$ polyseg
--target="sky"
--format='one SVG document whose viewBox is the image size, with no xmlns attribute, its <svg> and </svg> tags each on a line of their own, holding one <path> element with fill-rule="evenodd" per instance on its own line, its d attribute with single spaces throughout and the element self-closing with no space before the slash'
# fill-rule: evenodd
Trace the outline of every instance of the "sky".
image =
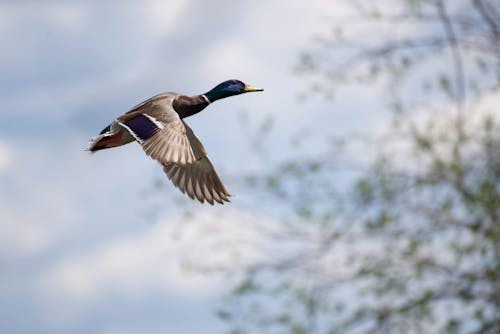
<svg viewBox="0 0 500 334">
<path fill-rule="evenodd" d="M 379 125 L 382 113 L 376 90 L 346 90 L 339 93 L 335 103 L 319 98 L 303 101 L 298 97 L 307 91 L 305 79 L 294 72 L 301 52 L 311 47 L 313 36 L 328 30 L 332 18 L 349 10 L 336 2 L 325 0 L 303 1 L 298 0 L 250 1 L 219 0 L 71 1 L 0 1 L 0 205 L 0 333 L 82 333 L 117 334 L 140 333 L 221 333 L 225 327 L 214 315 L 230 278 L 202 275 L 186 269 L 193 258 L 198 263 L 242 267 L 267 255 L 263 240 L 256 240 L 252 248 L 239 245 L 238 239 L 256 239 L 255 228 L 272 226 L 276 219 L 265 205 L 257 206 L 250 190 L 242 185 L 241 175 L 296 153 L 296 148 L 290 145 L 290 138 L 305 131 L 338 134 L 369 129 Z M 184 196 L 167 181 L 159 165 L 147 157 L 136 143 L 91 155 L 85 152 L 89 140 L 117 116 L 145 99 L 164 91 L 173 91 L 191 95 L 203 93 L 222 81 L 234 78 L 265 88 L 264 92 L 241 95 L 219 101 L 186 121 L 206 147 L 210 159 L 233 196 L 230 204 L 213 207 L 195 202 Z M 269 117 L 274 119 L 274 130 L 264 141 L 267 161 L 255 156 L 249 132 Z M 303 149 L 308 155 L 321 151 L 321 142 L 310 143 Z M 223 243 L 234 243 L 231 253 L 217 247 Z M 243 127 L 241 120 L 247 118 L 251 124 Z M 184 219 L 187 211 L 192 219 Z"/>
<path fill-rule="evenodd" d="M 2 106 L 0 130 L 0 333 L 220 333 L 224 327 L 214 316 L 224 285 L 224 279 L 197 275 L 183 270 L 184 254 L 189 251 L 202 262 L 235 261 L 229 254 L 215 254 L 198 240 L 204 229 L 216 229 L 229 238 L 240 236 L 248 226 L 273 220 L 266 212 L 257 212 L 246 201 L 252 194 L 245 194 L 236 176 L 260 163 L 252 156 L 250 139 L 240 123 L 244 114 L 255 124 L 271 117 L 277 119 L 275 133 L 266 145 L 276 159 L 289 155 L 288 136 L 316 122 L 305 114 L 311 109 L 324 120 L 331 119 L 332 105 L 320 99 L 300 104 L 296 96 L 305 90 L 303 80 L 292 72 L 300 53 L 310 45 L 312 35 L 328 26 L 327 15 L 342 9 L 325 0 L 311 1 L 212 1 L 150 0 L 143 1 L 1 1 L 0 6 L 0 101 Z M 143 100 L 163 91 L 173 91 L 193 95 L 205 92 L 220 82 L 233 77 L 266 89 L 262 94 L 250 94 L 220 101 L 187 121 L 204 144 L 213 163 L 233 196 L 231 204 L 220 207 L 203 206 L 183 196 L 168 182 L 156 162 L 149 160 L 136 144 L 91 155 L 84 151 L 89 140 L 117 116 Z M 339 131 L 357 124 L 361 118 L 350 110 L 339 108 L 335 112 Z M 238 266 L 259 256 L 255 250 L 237 250 L 242 254 L 233 265 Z M 195 215 L 189 224 L 182 220 L 179 206 Z M 160 180 L 160 188 L 152 186 Z"/>
</svg>

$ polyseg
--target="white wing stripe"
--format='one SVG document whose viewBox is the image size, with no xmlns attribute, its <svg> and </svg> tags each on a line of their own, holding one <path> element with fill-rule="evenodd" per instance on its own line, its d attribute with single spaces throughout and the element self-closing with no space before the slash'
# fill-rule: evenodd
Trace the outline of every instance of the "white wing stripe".
<svg viewBox="0 0 500 334">
<path fill-rule="evenodd" d="M 155 118 L 147 114 L 143 113 L 142 115 L 143 115 L 153 122 L 159 129 L 163 129 L 164 127 L 164 125 Z"/>
<path fill-rule="evenodd" d="M 124 123 L 117 120 L 116 122 L 123 127 L 133 136 L 135 140 L 141 144 L 143 143 L 143 140 L 128 126 Z"/>
</svg>

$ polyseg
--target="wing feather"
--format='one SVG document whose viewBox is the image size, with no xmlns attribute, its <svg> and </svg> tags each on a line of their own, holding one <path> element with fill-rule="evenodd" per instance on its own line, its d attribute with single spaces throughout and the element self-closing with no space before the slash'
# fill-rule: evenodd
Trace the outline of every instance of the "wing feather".
<svg viewBox="0 0 500 334">
<path fill-rule="evenodd" d="M 121 116 L 117 118 L 117 122 L 133 135 L 141 145 L 147 155 L 164 165 L 170 163 L 185 164 L 192 163 L 201 158 L 201 155 L 196 155 L 188 136 L 185 124 L 172 107 L 172 102 L 178 95 L 171 93 L 165 93 L 156 96 L 140 104 Z M 131 122 L 141 115 L 146 116 L 152 125 L 156 126 L 155 131 L 148 131 L 149 136 L 146 138 L 139 138 L 135 132 L 130 127 L 126 126 L 127 122 Z"/>
<path fill-rule="evenodd" d="M 206 201 L 211 204 L 215 202 L 222 204 L 226 201 L 229 202 L 229 194 L 225 188 L 206 154 L 206 150 L 188 125 L 181 120 L 179 116 L 172 107 L 172 102 L 174 95 L 163 94 L 142 103 L 116 119 L 121 125 L 142 114 L 158 127 L 149 137 L 138 140 L 146 154 L 163 165 L 163 170 L 174 185 L 191 198 L 196 199 L 202 203 Z M 130 128 L 126 130 L 133 132 Z"/>
<path fill-rule="evenodd" d="M 201 143 L 188 126 L 184 124 L 186 129 L 187 135 L 193 149 L 195 155 L 201 157 L 193 163 L 182 164 L 170 163 L 164 165 L 164 170 L 168 177 L 173 183 L 177 187 L 183 192 L 193 199 L 196 199 L 202 203 L 206 201 L 211 204 L 215 202 L 222 204 L 226 201 L 229 202 L 229 195 L 213 166 L 206 155 L 206 151 Z"/>
</svg>

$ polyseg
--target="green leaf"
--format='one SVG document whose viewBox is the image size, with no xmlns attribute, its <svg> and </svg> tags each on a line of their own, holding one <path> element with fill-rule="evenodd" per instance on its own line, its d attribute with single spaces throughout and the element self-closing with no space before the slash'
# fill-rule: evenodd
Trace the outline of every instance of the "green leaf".
<svg viewBox="0 0 500 334">
<path fill-rule="evenodd" d="M 216 316 L 220 319 L 224 321 L 228 321 L 231 320 L 232 316 L 230 313 L 224 310 L 218 310 L 216 314 Z"/>
<path fill-rule="evenodd" d="M 249 279 L 242 281 L 238 286 L 237 286 L 233 289 L 233 293 L 239 295 L 247 294 L 255 291 L 259 289 L 259 287 L 253 280 Z"/>
</svg>

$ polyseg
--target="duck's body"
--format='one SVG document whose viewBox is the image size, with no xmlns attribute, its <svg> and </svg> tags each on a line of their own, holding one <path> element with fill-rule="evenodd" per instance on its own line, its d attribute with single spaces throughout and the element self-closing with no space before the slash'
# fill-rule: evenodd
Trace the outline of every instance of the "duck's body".
<svg viewBox="0 0 500 334">
<path fill-rule="evenodd" d="M 155 96 L 141 103 L 117 118 L 96 137 L 92 139 L 89 148 L 90 152 L 124 145 L 136 140 L 148 155 L 162 164 L 163 169 L 169 178 L 183 193 L 187 193 L 192 199 L 196 198 L 203 203 L 205 199 L 212 205 L 215 201 L 222 204 L 230 196 L 225 188 L 207 157 L 205 149 L 189 127 L 182 119 L 198 113 L 216 100 L 230 96 L 253 91 L 261 91 L 262 89 L 249 86 L 237 80 L 227 80 L 205 94 L 193 96 L 188 96 L 176 93 L 163 93 Z"/>
</svg>

